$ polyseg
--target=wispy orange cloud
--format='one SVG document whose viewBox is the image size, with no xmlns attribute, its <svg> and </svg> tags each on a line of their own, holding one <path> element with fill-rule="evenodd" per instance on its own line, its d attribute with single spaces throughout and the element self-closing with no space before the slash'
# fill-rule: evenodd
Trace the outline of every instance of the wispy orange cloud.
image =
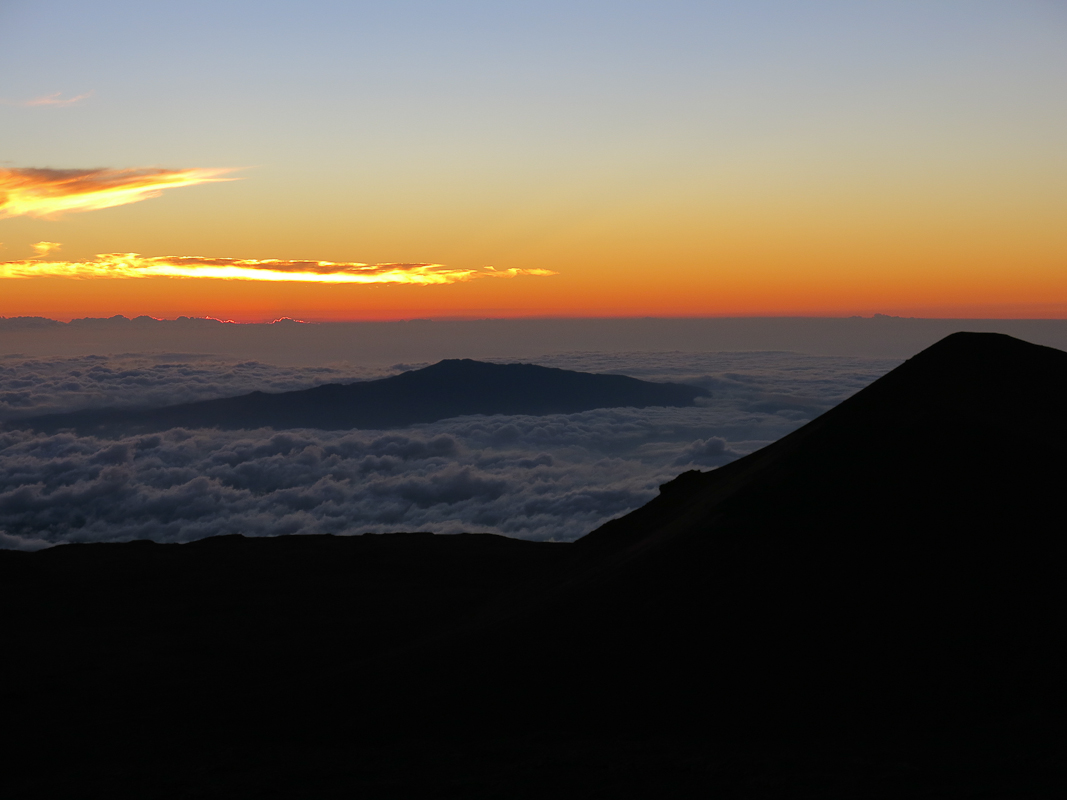
<svg viewBox="0 0 1067 800">
<path fill-rule="evenodd" d="M 0 262 L 0 278 L 66 277 L 79 279 L 165 277 L 258 281 L 282 281 L 339 284 L 404 284 L 431 285 L 450 284 L 488 277 L 504 278 L 522 275 L 544 276 L 557 274 L 548 269 L 519 269 L 497 270 L 489 266 L 483 270 L 450 268 L 439 264 L 407 263 L 368 264 L 349 262 L 235 259 L 184 256 L 143 257 L 134 253 L 124 254 L 101 254 L 91 261 L 45 261 L 29 260 Z"/>
<path fill-rule="evenodd" d="M 92 91 L 68 98 L 64 98 L 61 92 L 56 92 L 51 94 L 32 99 L 22 104 L 29 107 L 39 106 L 70 106 L 88 98 L 92 95 Z"/>
<path fill-rule="evenodd" d="M 162 190 L 233 179 L 221 177 L 233 169 L 196 169 L 174 170 L 157 168 L 135 169 L 101 169 L 73 170 L 38 168 L 0 169 L 0 217 L 20 216 L 51 217 L 64 213 L 96 210 L 132 203 L 159 196 Z"/>
</svg>

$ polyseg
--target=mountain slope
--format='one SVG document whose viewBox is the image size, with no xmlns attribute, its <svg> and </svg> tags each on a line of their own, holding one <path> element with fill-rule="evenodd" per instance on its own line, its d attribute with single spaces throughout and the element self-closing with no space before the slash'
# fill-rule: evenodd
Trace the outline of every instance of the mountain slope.
<svg viewBox="0 0 1067 800">
<path fill-rule="evenodd" d="M 7 558 L 8 605 L 22 615 L 7 626 L 11 657 L 5 707 L 21 751 L 48 740 L 50 752 L 76 752 L 109 788 L 117 775 L 159 796 L 234 796 L 257 775 L 260 794 L 344 796 L 372 785 L 382 796 L 550 796 L 577 787 L 587 796 L 682 795 L 756 797 L 1046 797 L 1067 791 L 1063 640 L 1067 640 L 1067 549 L 1062 498 L 1067 479 L 1067 354 L 993 334 L 958 334 L 945 339 L 782 441 L 710 473 L 689 472 L 663 487 L 658 499 L 570 545 L 501 542 L 481 537 L 414 537 L 347 547 L 333 538 L 183 544 L 161 591 L 145 558 L 176 552 L 143 544 L 73 547 Z M 36 785 L 29 756 L 6 779 L 17 789 Z M 88 556 L 107 550 L 126 566 L 105 569 Z M 331 775 L 336 794 L 316 790 L 322 775 Z M 190 763 L 207 772 L 199 783 L 186 777 Z M 370 553 L 404 553 L 404 558 L 375 562 Z"/>
<path fill-rule="evenodd" d="M 922 730 L 946 726 L 989 725 L 1064 708 L 1059 644 L 1066 636 L 1067 587 L 1061 575 L 1067 554 L 1062 498 L 1067 479 L 1067 433 L 1061 413 L 1067 394 L 1067 354 L 993 334 L 956 334 L 929 349 L 831 411 L 776 444 L 710 473 L 689 473 L 666 485 L 658 499 L 576 542 L 569 560 L 525 594 L 497 605 L 478 627 L 403 658 L 467 664 L 500 659 L 519 666 L 499 685 L 490 675 L 474 690 L 437 703 L 472 717 L 478 709 L 495 725 L 517 718 L 532 726 L 560 724 L 604 729 L 756 731 Z M 564 662 L 574 683 L 543 681 Z M 517 684 L 529 687 L 520 697 L 507 689 Z M 393 676 L 404 675 L 403 664 L 390 663 Z"/>
<path fill-rule="evenodd" d="M 164 430 L 172 427 L 242 429 L 262 427 L 342 429 L 357 428 L 393 428 L 469 414 L 521 414 L 540 415 L 577 412 L 609 407 L 687 406 L 708 393 L 700 388 L 678 384 L 648 382 L 624 376 L 583 373 L 528 364 L 492 364 L 465 359 L 442 361 L 434 365 L 387 378 L 344 385 L 331 384 L 304 390 L 273 394 L 256 392 L 238 397 L 196 402 L 155 409 L 103 409 L 51 415 L 20 421 L 18 425 L 46 431 L 73 428 L 85 433 Z"/>
</svg>

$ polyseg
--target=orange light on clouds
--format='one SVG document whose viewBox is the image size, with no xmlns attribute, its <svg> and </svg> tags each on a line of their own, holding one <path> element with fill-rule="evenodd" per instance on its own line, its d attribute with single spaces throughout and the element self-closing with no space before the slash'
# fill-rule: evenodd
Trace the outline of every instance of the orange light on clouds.
<svg viewBox="0 0 1067 800">
<path fill-rule="evenodd" d="M 54 250 L 61 249 L 61 244 L 59 243 L 46 241 L 41 241 L 30 245 L 38 257 L 46 256 Z"/>
<path fill-rule="evenodd" d="M 546 276 L 556 274 L 546 269 L 452 269 L 440 264 L 410 263 L 373 264 L 300 260 L 207 258 L 198 256 L 143 257 L 135 253 L 121 254 L 101 254 L 91 261 L 48 261 L 28 260 L 0 262 L 0 278 L 56 278 L 99 279 L 163 277 L 228 280 L 341 284 L 395 284 L 438 285 L 469 281 L 479 278 L 509 278 L 521 275 Z M 55 247 L 55 243 L 38 243 Z"/>
<path fill-rule="evenodd" d="M 234 170 L 198 168 L 178 170 L 156 168 L 134 169 L 73 169 L 17 168 L 0 170 L 0 217 L 26 216 L 52 218 L 65 213 L 98 210 L 137 202 L 159 196 L 163 190 L 234 179 L 221 177 Z"/>
</svg>

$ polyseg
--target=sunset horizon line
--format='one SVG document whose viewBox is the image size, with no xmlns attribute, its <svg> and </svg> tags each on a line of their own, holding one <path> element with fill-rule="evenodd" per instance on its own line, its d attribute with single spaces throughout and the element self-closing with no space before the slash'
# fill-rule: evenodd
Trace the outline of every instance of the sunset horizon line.
<svg viewBox="0 0 1067 800">
<path fill-rule="evenodd" d="M 776 314 L 770 313 L 734 314 L 507 314 L 491 315 L 476 313 L 466 314 L 372 317 L 315 317 L 303 318 L 267 315 L 259 318 L 244 319 L 209 315 L 179 315 L 171 317 L 140 314 L 132 316 L 120 313 L 104 316 L 92 316 L 0 315 L 0 323 L 25 322 L 48 322 L 65 325 L 73 323 L 120 323 L 212 322 L 240 326 L 286 324 L 315 325 L 444 322 L 491 322 L 557 320 L 580 321 L 712 321 L 796 320 L 829 321 L 861 320 L 870 321 L 887 320 L 944 322 L 998 322 L 1002 321 L 1067 322 L 1067 316 L 1001 316 L 955 315 L 934 316 L 895 314 L 875 312 L 854 314 Z"/>
</svg>

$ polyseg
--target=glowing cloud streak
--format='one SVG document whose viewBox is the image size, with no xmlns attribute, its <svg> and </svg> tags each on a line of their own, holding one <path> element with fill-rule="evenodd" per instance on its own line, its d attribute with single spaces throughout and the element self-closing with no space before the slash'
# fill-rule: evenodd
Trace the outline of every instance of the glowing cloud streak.
<svg viewBox="0 0 1067 800">
<path fill-rule="evenodd" d="M 221 177 L 232 169 L 197 169 L 171 170 L 158 168 L 113 170 L 106 169 L 73 170 L 22 168 L 18 169 L 0 169 L 0 217 L 20 216 L 53 217 L 64 213 L 91 211 L 132 203 L 159 196 L 162 190 L 233 179 Z"/>
<path fill-rule="evenodd" d="M 457 283 L 487 277 L 507 278 L 522 275 L 546 276 L 557 274 L 547 269 L 454 269 L 438 264 L 407 263 L 367 264 L 352 262 L 265 260 L 247 260 L 185 256 L 144 257 L 134 253 L 124 254 L 101 254 L 91 261 L 43 261 L 29 260 L 0 262 L 0 278 L 23 278 L 60 277 L 82 279 L 110 278 L 115 279 L 152 277 L 200 278 L 228 280 L 305 282 L 331 284 L 398 284 L 437 285 Z"/>
</svg>

